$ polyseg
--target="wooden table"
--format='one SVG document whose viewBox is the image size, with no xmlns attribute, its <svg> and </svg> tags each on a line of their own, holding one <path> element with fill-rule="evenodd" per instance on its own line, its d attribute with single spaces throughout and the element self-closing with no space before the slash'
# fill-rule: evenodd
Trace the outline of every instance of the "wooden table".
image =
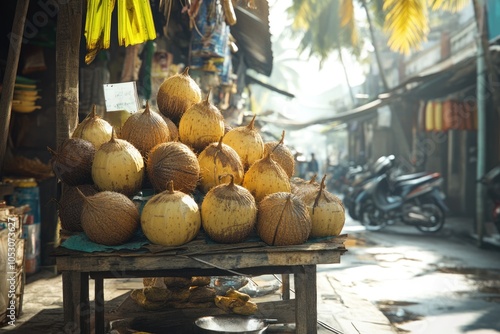
<svg viewBox="0 0 500 334">
<path fill-rule="evenodd" d="M 296 334 L 317 334 L 317 310 L 316 265 L 340 263 L 340 257 L 346 250 L 344 246 L 345 235 L 318 242 L 311 242 L 295 246 L 268 246 L 261 242 L 249 242 L 227 245 L 206 242 L 200 238 L 180 247 L 168 248 L 152 245 L 141 251 L 121 251 L 97 253 L 78 252 L 59 247 L 54 253 L 58 270 L 62 273 L 64 318 L 67 328 L 73 332 L 90 333 L 89 278 L 93 278 L 95 282 L 95 333 L 105 333 L 104 310 L 104 279 L 131 277 L 207 276 L 283 274 L 293 274 L 295 290 L 295 320 Z"/>
</svg>

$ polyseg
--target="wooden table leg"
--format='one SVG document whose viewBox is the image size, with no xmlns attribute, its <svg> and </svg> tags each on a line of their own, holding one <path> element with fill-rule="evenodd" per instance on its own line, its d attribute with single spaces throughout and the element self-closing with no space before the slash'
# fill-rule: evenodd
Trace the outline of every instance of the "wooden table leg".
<svg viewBox="0 0 500 334">
<path fill-rule="evenodd" d="M 94 276 L 95 286 L 95 334 L 105 334 L 105 321 L 104 312 L 105 308 L 104 303 L 104 280 L 102 276 Z"/>
<path fill-rule="evenodd" d="M 63 305 L 64 313 L 65 331 L 72 333 L 90 333 L 90 315 L 89 292 L 89 273 L 71 272 L 66 271 L 62 273 L 63 285 Z"/>
<path fill-rule="evenodd" d="M 317 334 L 317 313 L 316 266 L 314 265 L 305 265 L 307 266 L 302 266 L 303 270 L 294 274 L 295 293 L 296 311 L 296 334 Z"/>
<path fill-rule="evenodd" d="M 290 300 L 290 274 L 286 273 L 281 275 L 282 281 L 282 299 L 285 300 Z"/>
</svg>

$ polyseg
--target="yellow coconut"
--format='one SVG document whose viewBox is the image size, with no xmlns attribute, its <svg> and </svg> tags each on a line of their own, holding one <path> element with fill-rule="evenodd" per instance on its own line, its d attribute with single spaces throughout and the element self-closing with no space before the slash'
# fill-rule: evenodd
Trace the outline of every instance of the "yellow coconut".
<svg viewBox="0 0 500 334">
<path fill-rule="evenodd" d="M 303 200 L 307 207 L 312 221 L 312 230 L 310 236 L 313 237 L 321 237 L 336 236 L 340 235 L 345 223 L 345 210 L 341 200 L 336 196 L 326 190 L 325 183 L 326 175 L 325 175 L 316 191 L 303 192 L 299 197 Z"/>
<path fill-rule="evenodd" d="M 180 246 L 194 239 L 197 235 L 201 226 L 201 217 L 199 207 L 192 197 L 180 191 L 175 191 L 173 187 L 173 181 L 170 181 L 167 186 L 167 190 L 160 193 L 152 197 L 145 205 L 141 214 L 141 224 L 142 230 L 149 241 L 155 244 L 166 246 Z"/>
<path fill-rule="evenodd" d="M 209 101 L 209 95 L 208 93 L 206 99 L 198 103 L 192 105 L 182 116 L 179 123 L 179 137 L 181 142 L 193 148 L 195 152 L 201 152 L 205 147 L 211 143 L 216 142 L 224 135 L 224 123 L 222 115 L 217 107 Z"/>
<path fill-rule="evenodd" d="M 267 154 L 264 158 L 257 160 L 248 170 L 244 175 L 243 186 L 249 190 L 258 202 L 261 200 L 267 195 L 277 192 L 291 192 L 291 187 L 289 179 L 286 173 L 280 165 L 272 159 L 271 155 Z"/>
<path fill-rule="evenodd" d="M 92 179 L 100 191 L 106 191 L 104 190 L 119 192 L 129 196 L 135 195 L 140 190 L 144 176 L 144 161 L 142 156 L 138 149 L 125 140 L 116 138 L 114 130 L 110 141 L 104 144 L 96 151 L 92 165 Z"/>
<path fill-rule="evenodd" d="M 160 85 L 157 95 L 157 101 L 158 107 L 161 113 L 173 121 L 177 126 L 185 111 L 192 105 L 201 101 L 202 95 L 200 87 L 189 75 L 189 67 L 186 67 L 182 73 L 179 73 L 169 77 Z"/>
<path fill-rule="evenodd" d="M 239 155 L 245 169 L 246 171 L 254 162 L 263 157 L 264 149 L 264 142 L 259 132 L 255 127 L 255 119 L 255 114 L 250 123 L 246 126 L 235 127 L 226 133 L 222 142 L 232 147 Z"/>
<path fill-rule="evenodd" d="M 96 114 L 96 107 L 97 106 L 93 105 L 92 111 L 82 122 L 78 124 L 72 135 L 72 138 L 80 138 L 89 141 L 94 145 L 96 149 L 99 149 L 101 145 L 109 141 L 111 138 L 113 130 L 112 126 L 105 120 Z"/>
<path fill-rule="evenodd" d="M 200 167 L 200 188 L 205 194 L 213 187 L 221 183 L 227 183 L 230 177 L 227 177 L 220 179 L 219 176 L 229 174 L 233 175 L 234 183 L 241 184 L 243 180 L 244 174 L 243 166 L 239 156 L 234 149 L 227 145 L 222 143 L 222 136 L 218 143 L 213 143 L 209 145 L 198 155 L 198 159 Z"/>
<path fill-rule="evenodd" d="M 201 208 L 202 225 L 204 230 L 210 238 L 217 242 L 224 243 L 236 243 L 244 241 L 250 234 L 253 230 L 256 222 L 257 210 L 255 199 L 247 189 L 234 183 L 233 175 L 230 175 L 230 182 L 227 184 L 221 184 L 211 189 L 205 196 L 202 203 Z"/>
</svg>

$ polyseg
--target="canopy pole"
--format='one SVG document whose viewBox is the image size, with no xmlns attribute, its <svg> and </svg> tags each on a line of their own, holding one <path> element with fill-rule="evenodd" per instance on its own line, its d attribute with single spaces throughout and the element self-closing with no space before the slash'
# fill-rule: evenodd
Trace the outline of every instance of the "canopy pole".
<svg viewBox="0 0 500 334">
<path fill-rule="evenodd" d="M 12 32 L 8 36 L 10 43 L 3 82 L 2 91 L 0 95 L 0 169 L 0 175 L 4 167 L 10 124 L 12 100 L 13 96 L 19 60 L 23 39 L 24 27 L 29 4 L 29 0 L 18 0 L 17 3 L 12 26 Z"/>
</svg>

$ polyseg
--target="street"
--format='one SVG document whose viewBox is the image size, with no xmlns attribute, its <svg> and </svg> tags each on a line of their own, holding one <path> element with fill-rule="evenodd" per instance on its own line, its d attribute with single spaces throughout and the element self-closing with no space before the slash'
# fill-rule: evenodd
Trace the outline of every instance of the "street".
<svg viewBox="0 0 500 334">
<path fill-rule="evenodd" d="M 457 333 L 500 333 L 500 248 L 491 245 L 482 249 L 478 248 L 472 238 L 467 235 L 468 220 L 449 217 L 444 228 L 441 232 L 432 235 L 424 234 L 409 226 L 395 225 L 376 232 L 368 232 L 358 223 L 346 215 L 346 223 L 343 233 L 350 235 L 346 247 L 349 251 L 343 256 L 341 265 L 324 266 L 321 270 L 327 270 L 340 284 L 354 293 L 372 302 L 385 314 L 400 333 L 452 334 Z"/>
</svg>

